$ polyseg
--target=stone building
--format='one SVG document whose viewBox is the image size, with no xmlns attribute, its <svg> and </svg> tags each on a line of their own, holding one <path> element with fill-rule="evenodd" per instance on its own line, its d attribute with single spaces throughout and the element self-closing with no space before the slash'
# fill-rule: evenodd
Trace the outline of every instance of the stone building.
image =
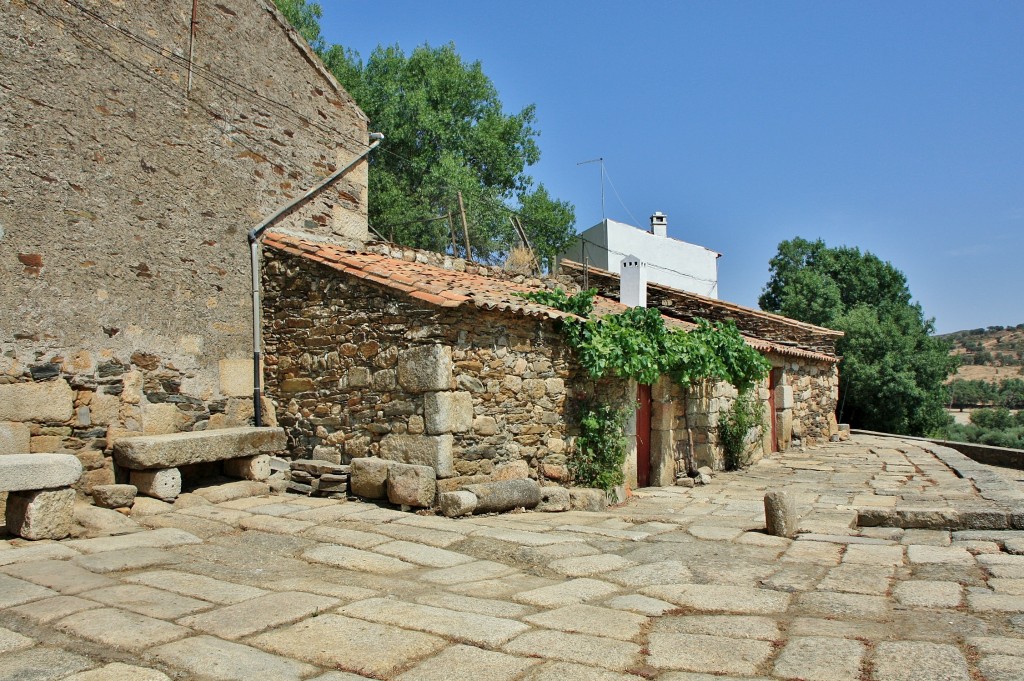
<svg viewBox="0 0 1024 681">
<path fill-rule="evenodd" d="M 278 420 L 290 436 L 294 455 L 339 461 L 368 456 L 434 467 L 442 490 L 497 477 L 524 475 L 557 484 L 568 483 L 567 458 L 574 434 L 574 410 L 580 401 L 595 394 L 614 404 L 633 407 L 638 397 L 647 400 L 627 426 L 637 443 L 625 465 L 629 486 L 668 485 L 698 466 L 724 466 L 717 440 L 717 415 L 736 395 L 721 384 L 688 394 L 667 376 L 646 389 L 621 379 L 591 380 L 576 363 L 559 330 L 558 321 L 573 316 L 526 300 L 515 294 L 554 285 L 441 256 L 377 244 L 360 251 L 280 232 L 265 237 L 264 270 L 267 391 L 278 402 Z M 831 348 L 837 333 L 702 297 L 701 304 L 713 303 L 720 314 L 735 318 L 741 329 L 760 328 L 759 336 L 747 340 L 773 362 L 772 377 L 758 388 L 758 397 L 771 405 L 761 439 L 748 444 L 752 458 L 789 444 L 795 433 L 806 441 L 829 437 L 835 428 L 836 358 Z M 596 314 L 620 312 L 626 307 L 609 295 L 595 299 Z M 678 310 L 664 316 L 671 326 L 689 330 L 694 323 Z M 572 278 L 562 277 L 562 285 L 572 288 Z"/>
<path fill-rule="evenodd" d="M 0 4 L 0 164 L 4 169 L 0 207 L 0 452 L 75 450 L 86 466 L 85 485 L 110 480 L 109 459 L 103 454 L 120 435 L 182 431 L 246 423 L 252 415 L 253 363 L 251 280 L 247 232 L 264 217 L 367 150 L 367 119 L 269 0 L 145 0 L 128 3 L 13 2 Z M 361 162 L 336 185 L 289 214 L 280 225 L 348 243 L 366 239 L 366 168 Z"/>
</svg>

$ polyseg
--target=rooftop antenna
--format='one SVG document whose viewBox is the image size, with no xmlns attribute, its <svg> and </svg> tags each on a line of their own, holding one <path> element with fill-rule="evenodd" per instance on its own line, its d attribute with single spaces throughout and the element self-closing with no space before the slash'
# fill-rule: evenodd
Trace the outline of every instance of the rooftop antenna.
<svg viewBox="0 0 1024 681">
<path fill-rule="evenodd" d="M 602 217 L 602 221 L 606 220 L 605 203 L 605 175 L 604 160 L 602 156 L 598 158 L 576 163 L 579 166 L 592 163 L 599 163 L 601 172 L 601 195 Z"/>
</svg>

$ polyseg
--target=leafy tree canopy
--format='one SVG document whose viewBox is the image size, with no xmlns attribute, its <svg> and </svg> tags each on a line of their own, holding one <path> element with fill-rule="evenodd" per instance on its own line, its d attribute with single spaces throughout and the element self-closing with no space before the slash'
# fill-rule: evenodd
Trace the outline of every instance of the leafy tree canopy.
<svg viewBox="0 0 1024 681">
<path fill-rule="evenodd" d="M 572 204 L 552 198 L 543 185 L 536 185 L 525 170 L 540 159 L 533 104 L 512 115 L 505 112 L 493 82 L 484 74 L 480 61 L 465 62 L 451 43 L 437 48 L 425 44 L 407 54 L 397 46 L 378 46 L 364 63 L 359 54 L 340 45 L 326 45 L 320 32 L 321 6 L 301 0 L 275 0 L 288 19 L 317 51 L 321 59 L 369 117 L 374 129 L 385 133 L 385 146 L 369 158 L 369 219 L 372 228 L 386 238 L 403 244 L 442 252 L 452 244 L 451 227 L 447 215 L 454 221 L 459 248 L 465 248 L 457 193 L 462 193 L 473 257 L 483 261 L 496 261 L 520 240 L 509 218 L 518 217 L 538 257 L 552 265 L 554 256 L 574 238 L 575 214 Z"/>
<path fill-rule="evenodd" d="M 957 360 L 949 355 L 949 343 L 933 337 L 933 320 L 924 318 L 920 306 L 912 301 L 906 278 L 898 269 L 874 255 L 849 247 L 829 248 L 821 239 L 813 242 L 799 237 L 780 243 L 777 255 L 770 260 L 770 278 L 758 302 L 764 310 L 845 332 L 836 349 L 843 358 L 840 367 L 840 417 L 856 427 L 902 434 L 925 435 L 943 426 L 949 420 L 943 409 L 947 398 L 943 383 L 957 365 Z"/>
</svg>

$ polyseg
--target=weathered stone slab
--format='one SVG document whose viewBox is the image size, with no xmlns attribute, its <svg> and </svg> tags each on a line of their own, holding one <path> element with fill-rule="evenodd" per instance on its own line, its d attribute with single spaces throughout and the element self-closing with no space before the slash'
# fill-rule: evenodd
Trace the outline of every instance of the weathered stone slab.
<svg viewBox="0 0 1024 681">
<path fill-rule="evenodd" d="M 614 554 L 599 554 L 590 556 L 572 557 L 556 560 L 548 564 L 549 568 L 569 577 L 583 577 L 632 567 L 637 564 Z"/>
<path fill-rule="evenodd" d="M 27 422 L 65 422 L 73 417 L 74 393 L 66 381 L 61 378 L 53 381 L 19 383 L 0 385 L 0 421 Z"/>
<path fill-rule="evenodd" d="M 456 552 L 408 541 L 393 541 L 374 547 L 374 552 L 426 567 L 439 568 L 451 567 L 471 562 L 476 560 L 469 556 Z"/>
<path fill-rule="evenodd" d="M 94 662 L 88 658 L 65 650 L 46 647 L 36 647 L 8 653 L 0 657 L 0 678 L 13 680 L 48 681 L 67 678 L 69 674 L 95 666 Z"/>
<path fill-rule="evenodd" d="M 187 628 L 135 613 L 115 608 L 102 608 L 83 611 L 64 618 L 57 623 L 57 628 L 96 642 L 115 647 L 135 651 L 142 651 L 187 636 L 190 632 Z"/>
<path fill-rule="evenodd" d="M 742 614 L 768 614 L 785 612 L 791 598 L 791 594 L 765 589 L 727 585 L 701 584 L 678 584 L 647 587 L 641 590 L 644 594 L 674 603 L 680 606 L 703 612 L 732 612 Z"/>
<path fill-rule="evenodd" d="M 529 509 L 535 507 L 540 501 L 541 489 L 537 481 L 530 479 L 509 480 L 465 486 L 465 490 L 473 493 L 477 498 L 475 513 L 503 512 L 521 507 Z"/>
<path fill-rule="evenodd" d="M 3 654 L 30 647 L 35 644 L 35 640 L 5 628 L 0 627 L 0 654 Z"/>
<path fill-rule="evenodd" d="M 433 468 L 438 478 L 447 478 L 455 476 L 453 453 L 453 437 L 449 434 L 433 436 L 423 435 L 391 434 L 382 439 L 379 446 L 380 457 L 386 460 L 409 464 L 427 466 Z"/>
<path fill-rule="evenodd" d="M 397 667 L 401 667 L 434 653 L 447 645 L 445 640 L 437 636 L 334 614 L 326 614 L 313 618 L 309 618 L 292 626 L 257 636 L 251 643 L 260 648 L 327 668 L 344 669 L 382 679 Z"/>
<path fill-rule="evenodd" d="M 633 643 L 594 636 L 556 631 L 530 631 L 513 640 L 504 646 L 505 651 L 520 655 L 595 665 L 614 670 L 626 670 L 639 662 L 641 651 L 640 647 Z"/>
<path fill-rule="evenodd" d="M 587 488 L 570 488 L 570 504 L 572 510 L 593 511 L 603 511 L 608 505 L 607 495 L 604 490 Z"/>
<path fill-rule="evenodd" d="M 16 491 L 54 489 L 71 486 L 79 480 L 83 470 L 80 462 L 74 455 L 46 453 L 47 454 L 8 454 L 0 456 L 0 491 Z"/>
<path fill-rule="evenodd" d="M 179 624 L 226 639 L 235 640 L 268 629 L 291 623 L 321 611 L 329 610 L 339 603 L 337 599 L 305 593 L 284 591 L 263 595 L 227 606 L 178 620 Z"/>
<path fill-rule="evenodd" d="M 211 608 L 213 604 L 143 585 L 131 584 L 121 584 L 89 591 L 88 598 L 112 607 L 118 607 L 146 616 L 166 620 L 171 620 Z"/>
<path fill-rule="evenodd" d="M 581 604 L 575 604 L 525 617 L 525 621 L 541 627 L 563 631 L 601 636 L 627 641 L 635 640 L 649 620 L 643 616 L 617 610 Z"/>
<path fill-rule="evenodd" d="M 452 382 L 453 366 L 449 348 L 439 345 L 413 347 L 400 353 L 397 364 L 397 381 L 406 392 L 415 393 L 450 390 Z"/>
<path fill-rule="evenodd" d="M 22 563 L 6 566 L 3 570 L 6 574 L 67 594 L 73 594 L 114 585 L 114 581 L 62 560 L 43 560 Z"/>
<path fill-rule="evenodd" d="M 49 539 L 62 539 L 70 535 L 74 513 L 75 492 L 72 488 L 9 492 L 5 513 L 7 531 L 23 538 L 32 540 Z"/>
<path fill-rule="evenodd" d="M 387 575 L 399 573 L 417 566 L 392 557 L 343 546 L 329 545 L 322 545 L 307 550 L 303 554 L 303 559 L 352 570 Z"/>
<path fill-rule="evenodd" d="M 387 479 L 387 492 L 389 501 L 393 504 L 423 508 L 431 507 L 434 503 L 436 496 L 436 475 L 434 469 L 427 466 L 394 463 L 388 468 Z"/>
<path fill-rule="evenodd" d="M 513 598 L 516 602 L 543 607 L 552 608 L 576 604 L 609 596 L 617 591 L 617 587 L 599 580 L 580 578 L 518 593 Z"/>
<path fill-rule="evenodd" d="M 859 641 L 839 638 L 811 637 L 792 637 L 787 643 L 775 663 L 774 673 L 777 677 L 807 681 L 858 681 L 862 678 L 861 669 L 867 646 Z"/>
<path fill-rule="evenodd" d="M 219 680 L 229 681 L 245 681 L 253 679 L 296 681 L 307 677 L 316 671 L 315 667 L 272 654 L 241 644 L 225 641 L 209 636 L 197 636 L 156 647 L 149 653 L 160 662 L 183 669 L 198 678 L 211 676 Z"/>
<path fill-rule="evenodd" d="M 397 677 L 395 681 L 448 681 L 452 679 L 472 679 L 476 681 L 510 681 L 521 678 L 524 672 L 539 661 L 509 655 L 460 644 L 447 648 L 437 655 L 422 662 L 405 673 Z M 322 681 L 333 681 L 328 678 Z"/>
<path fill-rule="evenodd" d="M 221 461 L 282 450 L 286 447 L 286 438 L 282 428 L 239 427 L 150 436 L 121 438 L 114 444 L 114 459 L 120 467 L 136 470 L 173 467 L 197 463 Z"/>
<path fill-rule="evenodd" d="M 350 604 L 338 609 L 338 613 L 382 624 L 388 624 L 462 640 L 479 645 L 498 646 L 526 631 L 530 628 L 521 622 L 478 614 L 447 610 L 430 606 L 403 602 L 391 599 L 375 598 Z"/>
<path fill-rule="evenodd" d="M 685 633 L 721 636 L 740 639 L 752 639 L 770 641 L 782 640 L 783 636 L 777 623 L 772 618 L 761 616 L 727 615 L 686 615 L 658 618 L 654 623 L 654 631 L 666 633 Z"/>
<path fill-rule="evenodd" d="M 152 547 L 126 548 L 119 551 L 110 551 L 84 556 L 79 556 L 73 559 L 75 563 L 93 572 L 100 573 L 107 573 L 144 568 L 181 562 L 184 558 L 179 554 Z"/>
<path fill-rule="evenodd" d="M 133 575 L 123 578 L 126 582 L 151 586 L 184 595 L 191 596 L 222 605 L 229 605 L 267 594 L 265 590 L 250 586 L 224 581 L 201 575 L 169 570 L 158 570 Z"/>
<path fill-rule="evenodd" d="M 179 468 L 161 468 L 163 469 L 139 470 L 131 470 L 130 475 L 130 483 L 137 488 L 139 494 L 165 501 L 173 501 L 181 492 L 182 482 Z"/>
<path fill-rule="evenodd" d="M 923 642 L 898 641 L 894 642 L 885 641 L 878 644 L 873 658 L 874 678 L 878 681 L 969 681 L 970 677 L 967 662 L 958 648 L 952 645 Z"/>
<path fill-rule="evenodd" d="M 67 541 L 64 545 L 86 554 L 146 547 L 162 548 L 192 544 L 201 544 L 202 540 L 187 532 L 172 528 L 163 528 L 150 531 L 139 532 L 128 535 L 75 540 Z"/>
<path fill-rule="evenodd" d="M 655 633 L 650 634 L 648 663 L 657 668 L 719 674 L 753 675 L 762 664 L 770 657 L 774 650 L 772 642 L 757 640 L 746 640 L 696 634 Z"/>
<path fill-rule="evenodd" d="M 58 596 L 57 591 L 0 573 L 0 609 L 23 604 L 28 602 Z"/>
<path fill-rule="evenodd" d="M 897 583 L 893 594 L 902 605 L 913 607 L 942 608 L 956 608 L 961 604 L 963 597 L 963 586 L 957 582 L 914 580 Z"/>
</svg>

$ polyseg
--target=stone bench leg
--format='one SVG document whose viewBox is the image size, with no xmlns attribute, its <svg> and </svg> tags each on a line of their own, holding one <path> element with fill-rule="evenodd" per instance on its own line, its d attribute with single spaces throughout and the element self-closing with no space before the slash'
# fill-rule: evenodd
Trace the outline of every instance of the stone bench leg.
<svg viewBox="0 0 1024 681">
<path fill-rule="evenodd" d="M 130 484 L 135 485 L 140 494 L 161 500 L 171 502 L 181 493 L 182 481 L 180 472 L 177 467 L 170 468 L 143 470 L 132 470 L 130 476 Z"/>
<path fill-rule="evenodd" d="M 254 456 L 225 460 L 223 464 L 223 470 L 225 475 L 241 478 L 246 480 L 261 481 L 266 481 L 271 475 L 270 459 L 269 455 L 263 454 Z"/>
<path fill-rule="evenodd" d="M 8 532 L 29 540 L 49 539 L 58 540 L 66 537 L 71 533 L 75 495 L 75 491 L 69 487 L 54 489 L 18 491 L 9 492 L 6 507 L 6 524 Z"/>
</svg>

